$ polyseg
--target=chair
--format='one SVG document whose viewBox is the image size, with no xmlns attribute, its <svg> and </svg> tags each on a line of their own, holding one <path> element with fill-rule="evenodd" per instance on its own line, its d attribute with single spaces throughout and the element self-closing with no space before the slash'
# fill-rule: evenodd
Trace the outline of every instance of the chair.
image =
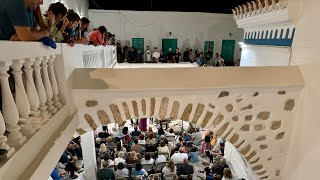
<svg viewBox="0 0 320 180">
<path fill-rule="evenodd" d="M 175 136 L 166 136 L 166 137 L 168 141 L 168 142 L 172 142 L 174 146 L 175 144 Z"/>
<path fill-rule="evenodd" d="M 125 176 L 121 177 L 117 177 L 116 180 L 129 180 L 131 178 L 128 176 Z"/>
<path fill-rule="evenodd" d="M 176 176 L 176 174 L 170 174 L 162 176 L 164 177 L 164 180 L 173 180 Z"/>
<path fill-rule="evenodd" d="M 116 165 L 110 165 L 109 164 L 108 169 L 112 169 L 114 172 Z"/>
<path fill-rule="evenodd" d="M 158 171 L 158 172 L 162 170 L 166 165 L 168 162 L 168 161 L 164 162 L 161 162 L 157 164 L 156 165 L 156 171 Z"/>
<path fill-rule="evenodd" d="M 153 166 L 153 164 L 142 164 L 142 168 L 146 170 L 147 172 L 152 170 Z"/>
<path fill-rule="evenodd" d="M 190 175 L 179 175 L 179 179 L 188 179 L 186 178 Z"/>
<path fill-rule="evenodd" d="M 169 158 L 169 154 L 167 153 L 158 153 L 158 155 L 163 155 L 168 159 Z"/>
</svg>

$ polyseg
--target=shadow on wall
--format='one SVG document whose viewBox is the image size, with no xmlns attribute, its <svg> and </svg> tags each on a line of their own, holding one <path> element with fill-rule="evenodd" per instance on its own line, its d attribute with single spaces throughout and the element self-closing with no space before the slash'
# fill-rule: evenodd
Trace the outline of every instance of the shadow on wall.
<svg viewBox="0 0 320 180">
<path fill-rule="evenodd" d="M 193 47 L 194 51 L 196 49 L 201 49 L 201 45 L 200 38 L 197 36 L 194 41 L 194 45 Z"/>
<path fill-rule="evenodd" d="M 186 48 L 192 48 L 190 43 L 190 39 L 188 38 L 184 40 L 182 45 L 180 49 L 181 51 L 185 51 Z"/>
</svg>

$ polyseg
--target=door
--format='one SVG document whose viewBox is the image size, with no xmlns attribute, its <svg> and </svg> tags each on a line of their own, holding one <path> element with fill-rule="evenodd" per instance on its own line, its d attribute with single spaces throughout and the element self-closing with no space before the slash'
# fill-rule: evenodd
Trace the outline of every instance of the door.
<svg viewBox="0 0 320 180">
<path fill-rule="evenodd" d="M 225 62 L 225 65 L 228 66 L 232 66 L 234 62 L 234 56 L 235 44 L 235 40 L 223 40 L 222 43 L 221 55 L 222 55 Z"/>
<path fill-rule="evenodd" d="M 204 50 L 204 57 L 206 57 L 207 49 L 210 48 L 211 50 L 211 59 L 213 57 L 214 47 L 214 41 L 205 41 Z"/>
<path fill-rule="evenodd" d="M 132 47 L 135 47 L 138 51 L 138 48 L 143 55 L 144 53 L 144 38 L 132 38 Z"/>
<path fill-rule="evenodd" d="M 170 47 L 172 50 L 172 52 L 175 52 L 175 50 L 177 47 L 177 39 L 162 39 L 162 49 L 164 53 L 165 56 L 168 52 L 169 50 Z"/>
</svg>

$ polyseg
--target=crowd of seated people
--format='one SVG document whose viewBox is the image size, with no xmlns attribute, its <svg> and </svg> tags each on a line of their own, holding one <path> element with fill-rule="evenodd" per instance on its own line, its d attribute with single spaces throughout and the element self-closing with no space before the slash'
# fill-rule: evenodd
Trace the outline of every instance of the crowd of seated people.
<svg viewBox="0 0 320 180">
<path fill-rule="evenodd" d="M 176 179 L 195 179 L 194 176 L 195 171 L 194 166 L 200 162 L 200 156 L 204 158 L 210 159 L 211 165 L 202 171 L 196 172 L 205 175 L 208 180 L 214 179 L 215 180 L 228 179 L 232 176 L 225 159 L 223 158 L 224 152 L 224 142 L 216 135 L 209 130 L 204 139 L 203 138 L 197 127 L 186 131 L 175 133 L 171 127 L 168 131 L 160 127 L 157 132 L 153 132 L 153 130 L 150 126 L 146 131 L 140 131 L 138 127 L 134 125 L 134 130 L 130 133 L 127 127 L 112 128 L 112 130 L 109 134 L 108 128 L 104 125 L 101 132 L 95 133 L 95 137 L 97 157 L 98 172 L 97 174 L 98 180 L 107 179 L 140 179 L 144 180 L 151 179 L 163 179 L 167 180 Z"/>
<path fill-rule="evenodd" d="M 79 163 L 82 158 L 82 151 L 80 141 L 81 141 L 80 137 L 78 137 L 73 139 L 73 140 L 69 142 L 65 150 L 59 160 L 55 168 L 51 174 L 51 178 L 54 180 L 67 179 L 67 178 L 74 179 L 78 178 L 78 175 L 76 175 L 76 172 L 79 173 L 83 171 L 81 162 Z"/>
<path fill-rule="evenodd" d="M 89 31 L 90 19 L 83 17 L 81 18 L 76 12 L 71 9 L 68 10 L 64 4 L 58 2 L 50 4 L 50 5 L 45 14 L 42 14 L 39 6 L 43 4 L 43 0 L 35 0 L 31 1 L 4 1 L 1 5 L 5 8 L 0 8 L 0 40 L 23 41 L 40 41 L 44 42 L 46 38 L 46 45 L 51 46 L 54 42 L 59 43 L 67 43 L 72 46 L 75 44 L 82 44 L 87 45 L 91 44 L 96 46 L 99 45 L 115 45 L 115 35 L 107 31 L 106 27 L 102 26 L 90 33 Z M 48 45 L 48 39 L 52 40 Z"/>
</svg>

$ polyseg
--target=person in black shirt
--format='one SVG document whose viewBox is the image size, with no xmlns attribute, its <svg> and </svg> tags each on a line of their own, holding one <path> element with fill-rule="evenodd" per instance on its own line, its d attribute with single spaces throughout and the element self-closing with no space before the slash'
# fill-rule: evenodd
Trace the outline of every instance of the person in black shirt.
<svg viewBox="0 0 320 180">
<path fill-rule="evenodd" d="M 130 63 L 134 63 L 136 60 L 136 52 L 134 47 L 131 47 L 131 48 L 128 54 L 128 58 Z"/>
<path fill-rule="evenodd" d="M 194 169 L 192 165 L 190 165 L 188 159 L 183 159 L 183 164 L 178 166 L 177 169 L 177 174 L 180 175 L 189 175 L 194 173 Z"/>
<path fill-rule="evenodd" d="M 223 176 L 224 172 L 224 169 L 229 167 L 228 166 L 226 163 L 226 159 L 225 158 L 221 158 L 219 163 L 214 165 L 212 168 L 212 172 L 213 176 L 215 179 L 216 180 L 221 180 Z"/>
<path fill-rule="evenodd" d="M 108 130 L 107 126 L 103 126 L 102 129 L 103 131 L 98 134 L 99 139 L 100 138 L 101 138 L 105 139 L 100 142 L 102 143 L 106 143 L 106 138 L 110 136 L 109 132 L 108 134 Z"/>
<path fill-rule="evenodd" d="M 181 53 L 179 52 L 179 48 L 176 48 L 175 57 L 175 63 L 179 63 L 180 61 Z"/>
<path fill-rule="evenodd" d="M 160 53 L 159 62 L 163 63 L 167 63 L 167 61 L 164 56 L 163 50 L 161 50 Z"/>
<path fill-rule="evenodd" d="M 169 48 L 169 52 L 167 54 L 167 61 L 171 63 L 172 63 L 172 60 L 174 56 L 174 53 L 173 53 L 171 48 Z"/>
<path fill-rule="evenodd" d="M 118 43 L 116 44 L 117 50 L 117 59 L 119 63 L 123 63 L 123 59 L 122 50 L 120 43 Z"/>
<path fill-rule="evenodd" d="M 187 48 L 183 55 L 184 62 L 190 62 L 189 54 L 190 54 L 189 48 Z"/>
</svg>

